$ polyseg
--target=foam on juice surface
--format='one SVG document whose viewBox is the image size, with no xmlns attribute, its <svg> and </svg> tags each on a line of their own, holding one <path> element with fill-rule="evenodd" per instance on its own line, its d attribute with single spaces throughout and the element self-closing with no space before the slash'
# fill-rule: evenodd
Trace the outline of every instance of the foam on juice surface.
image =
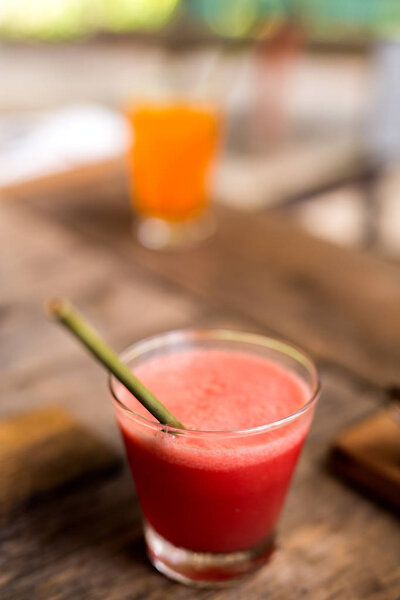
<svg viewBox="0 0 400 600">
<path fill-rule="evenodd" d="M 300 409 L 309 400 L 306 385 L 294 374 L 276 363 L 254 355 L 229 351 L 209 350 L 186 350 L 154 358 L 137 367 L 134 373 L 171 411 L 188 429 L 215 431 L 246 429 L 264 425 L 286 417 Z M 159 456 L 170 462 L 177 462 L 202 468 L 230 470 L 262 461 L 268 461 L 286 452 L 304 439 L 311 419 L 311 412 L 287 425 L 251 436 L 213 437 L 174 436 L 138 426 L 119 409 L 117 415 L 121 428 L 133 439 L 141 440 Z M 122 385 L 117 390 L 117 396 L 125 406 L 142 415 L 155 420 L 147 411 Z M 263 476 L 268 477 L 269 468 L 266 462 Z"/>
<path fill-rule="evenodd" d="M 297 376 L 276 363 L 254 355 L 230 351 L 210 350 L 186 350 L 154 358 L 136 367 L 134 371 L 137 376 L 172 413 L 189 429 L 206 430 L 235 430 L 256 427 L 281 419 L 295 412 L 303 406 L 307 400 L 305 385 Z M 129 409 L 154 419 L 125 388 L 120 388 L 118 395 L 120 399 Z"/>
</svg>

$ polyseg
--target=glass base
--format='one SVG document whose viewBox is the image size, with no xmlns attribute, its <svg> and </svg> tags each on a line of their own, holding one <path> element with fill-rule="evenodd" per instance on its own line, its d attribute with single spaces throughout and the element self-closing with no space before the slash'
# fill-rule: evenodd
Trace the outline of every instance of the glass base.
<svg viewBox="0 0 400 600">
<path fill-rule="evenodd" d="M 145 247 L 154 250 L 170 249 L 191 246 L 207 238 L 214 233 L 216 226 L 214 217 L 211 213 L 207 212 L 192 219 L 179 222 L 171 222 L 163 219 L 150 217 L 146 218 L 141 218 L 135 226 L 135 232 L 141 244 Z"/>
<path fill-rule="evenodd" d="M 197 552 L 174 546 L 158 534 L 149 524 L 145 523 L 144 532 L 149 559 L 155 568 L 160 572 L 171 579 L 187 585 L 199 587 L 224 587 L 232 584 L 236 581 L 267 563 L 274 549 L 274 534 L 270 535 L 266 541 L 256 548 L 252 550 L 227 553 L 207 553 Z"/>
</svg>

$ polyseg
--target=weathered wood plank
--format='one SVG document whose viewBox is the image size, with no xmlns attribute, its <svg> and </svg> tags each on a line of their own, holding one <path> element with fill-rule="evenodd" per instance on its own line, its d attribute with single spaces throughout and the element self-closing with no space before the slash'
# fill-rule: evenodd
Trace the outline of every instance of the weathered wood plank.
<svg viewBox="0 0 400 600">
<path fill-rule="evenodd" d="M 236 215 L 225 212 L 220 215 L 221 223 L 219 235 L 204 249 L 199 248 L 187 253 L 185 261 L 179 261 L 168 255 L 157 256 L 141 249 L 140 259 L 152 269 L 170 277 L 204 297 L 212 297 L 219 303 L 251 317 L 258 323 L 306 348 L 319 358 L 352 370 L 367 379 L 382 383 L 397 379 L 400 366 L 400 267 L 360 253 L 348 253 L 344 250 L 310 237 L 279 218 Z"/>
<path fill-rule="evenodd" d="M 252 319 L 259 325 L 305 347 L 320 359 L 353 371 L 368 380 L 383 384 L 397 380 L 400 367 L 400 266 L 360 251 L 350 251 L 311 237 L 280 216 L 237 213 L 226 210 L 219 211 L 219 229 L 217 235 L 207 243 L 181 253 L 154 253 L 140 247 L 132 241 L 130 209 L 121 185 L 111 179 L 101 192 L 93 186 L 72 199 L 68 192 L 51 199 L 43 196 L 29 200 L 31 206 L 80 233 L 83 238 L 95 244 L 107 247 L 122 259 L 134 261 L 162 277 L 197 295 L 206 304 L 227 309 Z"/>
<path fill-rule="evenodd" d="M 0 372 L 2 383 L 2 397 L 0 415 L 23 408 L 28 404 L 61 401 L 74 408 L 81 403 L 80 391 L 93 398 L 104 389 L 105 374 L 82 351 L 73 340 L 46 317 L 43 311 L 43 303 L 47 297 L 56 294 L 69 296 L 119 351 L 135 340 L 171 328 L 187 327 L 202 315 L 203 308 L 173 286 L 159 284 L 155 277 L 132 263 L 123 263 L 108 253 L 107 248 L 93 248 L 56 224 L 51 226 L 31 214 L 30 218 L 18 204 L 2 204 L 0 208 L 0 234 L 2 253 L 0 264 L 1 293 L 0 302 Z M 76 359 L 89 365 L 93 380 L 79 380 L 75 371 Z M 63 373 L 58 382 L 55 373 Z"/>
<path fill-rule="evenodd" d="M 47 194 L 51 190 L 66 186 L 76 185 L 82 187 L 92 184 L 97 184 L 106 172 L 108 178 L 117 177 L 119 180 L 126 170 L 125 158 L 121 156 L 116 157 L 97 162 L 88 163 L 58 172 L 41 175 L 34 179 L 24 180 L 1 186 L 0 191 L 1 196 L 9 198 L 17 197 L 25 193 L 40 193 L 44 190 Z"/>
<path fill-rule="evenodd" d="M 43 501 L 49 494 L 83 480 L 110 473 L 120 465 L 119 457 L 99 438 L 73 418 L 66 410 L 55 406 L 28 411 L 0 420 L 0 522 L 10 518 L 16 510 L 39 498 Z"/>
<path fill-rule="evenodd" d="M 400 437 L 399 425 L 388 410 L 382 410 L 340 434 L 333 447 L 330 456 L 330 462 L 333 470 L 343 476 L 351 483 L 356 484 L 400 510 Z"/>
</svg>

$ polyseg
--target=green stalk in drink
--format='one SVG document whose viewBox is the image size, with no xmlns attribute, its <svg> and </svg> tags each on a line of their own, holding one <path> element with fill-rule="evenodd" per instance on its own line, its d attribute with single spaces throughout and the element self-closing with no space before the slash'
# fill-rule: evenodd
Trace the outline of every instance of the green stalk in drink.
<svg viewBox="0 0 400 600">
<path fill-rule="evenodd" d="M 184 427 L 164 405 L 135 377 L 130 369 L 120 360 L 118 356 L 82 316 L 78 312 L 69 302 L 63 299 L 53 298 L 47 304 L 47 309 L 50 315 L 61 323 L 78 339 L 82 342 L 95 358 L 113 374 L 160 423 L 175 428 L 185 429 Z"/>
</svg>

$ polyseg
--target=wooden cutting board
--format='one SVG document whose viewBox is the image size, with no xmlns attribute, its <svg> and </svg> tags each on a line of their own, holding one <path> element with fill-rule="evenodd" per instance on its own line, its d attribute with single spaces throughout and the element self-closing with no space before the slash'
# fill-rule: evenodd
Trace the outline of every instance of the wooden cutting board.
<svg viewBox="0 0 400 600">
<path fill-rule="evenodd" d="M 115 470 L 120 462 L 118 455 L 100 439 L 80 423 L 62 407 L 53 406 L 25 412 L 0 421 L 0 518 L 4 518 L 18 508 L 24 506 L 31 501 L 72 485 Z"/>
<path fill-rule="evenodd" d="M 382 410 L 343 432 L 339 435 L 334 444 L 330 456 L 330 463 L 334 471 L 342 476 L 347 480 L 361 487 L 372 495 L 385 501 L 400 510 L 400 424 L 395 421 L 388 411 Z"/>
</svg>

